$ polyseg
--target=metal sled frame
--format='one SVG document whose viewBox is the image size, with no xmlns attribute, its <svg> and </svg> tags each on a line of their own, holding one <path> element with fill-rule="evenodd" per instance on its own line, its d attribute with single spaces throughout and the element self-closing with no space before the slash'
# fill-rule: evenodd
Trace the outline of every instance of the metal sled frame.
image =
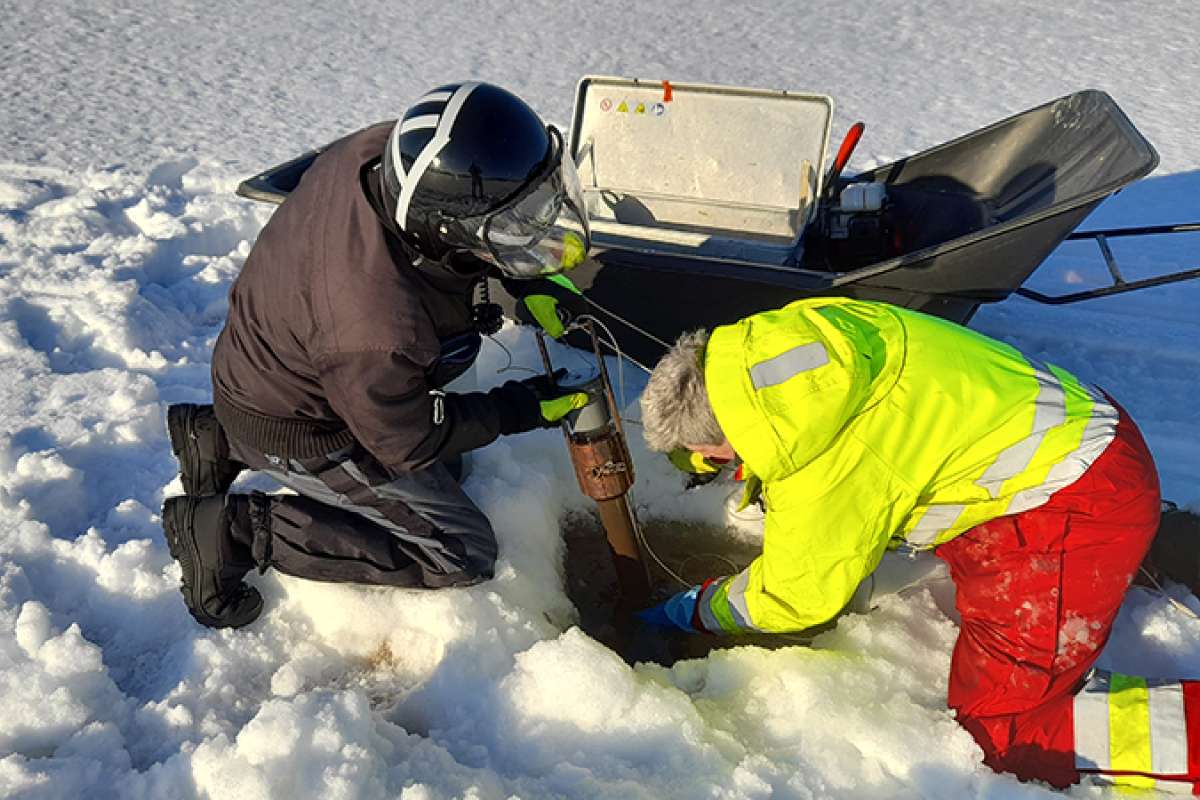
<svg viewBox="0 0 1200 800">
<path fill-rule="evenodd" d="M 1131 282 L 1125 280 L 1107 242 L 1109 238 L 1156 235 L 1175 233 L 1200 232 L 1200 223 L 1187 223 L 1174 225 L 1137 227 L 1076 232 L 1066 237 L 1067 241 L 1092 239 L 1097 243 L 1113 282 L 1109 286 L 1063 295 L 1046 295 L 1023 287 L 1016 290 L 1016 294 L 1044 304 L 1061 305 L 1183 281 L 1200 277 L 1200 268 L 1186 270 Z"/>
</svg>

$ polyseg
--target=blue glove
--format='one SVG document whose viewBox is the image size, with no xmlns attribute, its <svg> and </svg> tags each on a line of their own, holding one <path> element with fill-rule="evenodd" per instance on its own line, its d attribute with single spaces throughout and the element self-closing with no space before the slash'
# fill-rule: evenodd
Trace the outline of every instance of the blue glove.
<svg viewBox="0 0 1200 800">
<path fill-rule="evenodd" d="M 699 595 L 702 587 L 694 586 L 688 590 L 678 593 L 662 603 L 636 613 L 637 618 L 648 624 L 664 627 L 675 627 L 688 632 L 698 632 L 692 623 L 695 613 Z"/>
</svg>

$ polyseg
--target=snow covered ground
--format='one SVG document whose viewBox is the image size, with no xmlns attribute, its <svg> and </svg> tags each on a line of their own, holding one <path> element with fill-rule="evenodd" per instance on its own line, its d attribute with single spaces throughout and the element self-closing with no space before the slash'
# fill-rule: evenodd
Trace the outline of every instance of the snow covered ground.
<svg viewBox="0 0 1200 800">
<path fill-rule="evenodd" d="M 510 86 L 555 122 L 567 121 L 576 77 L 589 72 L 827 91 L 840 103 L 835 129 L 863 117 L 869 131 L 852 168 L 894 158 L 1083 87 L 1107 89 L 1161 153 L 1161 169 L 1099 208 L 1089 227 L 1200 220 L 1199 78 L 1190 32 L 1200 29 L 1195 2 L 934 2 L 729 5 L 718 0 L 637 4 L 355 2 L 311 6 L 279 2 L 141 0 L 3 3 L 0 195 L 0 796 L 15 798 L 153 798 L 862 797 L 1028 798 L 1049 792 L 982 768 L 980 751 L 943 706 L 955 626 L 944 579 L 883 599 L 874 614 L 848 619 L 810 648 L 729 650 L 667 668 L 630 667 L 572 626 L 574 611 L 563 593 L 559 514 L 585 508 L 554 431 L 502 440 L 480 453 L 468 489 L 495 523 L 502 545 L 497 579 L 466 590 L 421 593 L 314 584 L 270 575 L 257 579 L 269 609 L 249 630 L 216 633 L 196 626 L 184 610 L 157 516 L 163 497 L 180 491 L 163 424 L 166 404 L 209 397 L 208 354 L 223 319 L 226 292 L 270 210 L 232 196 L 239 178 L 402 108 L 425 88 L 468 75 Z M 981 311 L 972 325 L 1106 386 L 1138 419 L 1161 466 L 1165 496 L 1200 507 L 1200 281 L 1061 309 L 1017 299 Z M 1200 622 L 1151 594 L 1135 590 L 1124 609 L 1104 662 L 1134 673 L 1200 677 Z M 682 495 L 669 468 L 638 450 L 642 514 L 719 520 L 720 491 Z M 1113 244 L 1130 278 L 1200 263 L 1200 234 Z M 1079 288 L 1103 272 L 1093 244 L 1064 245 L 1031 280 L 1035 289 Z M 536 363 L 530 335 L 511 327 L 498 336 L 524 365 Z M 507 356 L 490 343 L 481 359 L 480 381 L 498 382 Z M 1174 586 L 1171 593 L 1198 612 L 1200 603 Z"/>
</svg>

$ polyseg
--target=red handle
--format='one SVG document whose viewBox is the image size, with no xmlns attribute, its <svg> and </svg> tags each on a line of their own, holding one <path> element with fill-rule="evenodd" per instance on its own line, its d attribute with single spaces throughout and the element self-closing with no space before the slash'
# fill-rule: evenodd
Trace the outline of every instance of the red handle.
<svg viewBox="0 0 1200 800">
<path fill-rule="evenodd" d="M 837 153 L 831 172 L 831 178 L 836 178 L 842 171 L 860 140 L 865 129 L 865 124 L 860 121 L 852 125 L 845 136 Z"/>
</svg>

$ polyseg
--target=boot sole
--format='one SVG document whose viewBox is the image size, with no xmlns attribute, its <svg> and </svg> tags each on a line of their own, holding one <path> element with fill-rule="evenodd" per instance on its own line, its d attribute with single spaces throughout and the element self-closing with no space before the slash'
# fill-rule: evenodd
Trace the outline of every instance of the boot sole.
<svg viewBox="0 0 1200 800">
<path fill-rule="evenodd" d="M 186 495 L 190 497 L 203 498 L 226 492 L 244 466 L 232 459 L 214 461 L 205 459 L 198 444 L 201 433 L 197 428 L 201 406 L 193 404 L 176 404 L 168 407 L 167 416 L 167 430 L 172 449 L 180 465 L 180 478 Z"/>
<path fill-rule="evenodd" d="M 180 589 L 190 613 L 202 624 L 208 624 L 201 616 L 207 617 L 197 610 L 200 606 L 198 597 L 194 594 L 198 579 L 195 566 L 200 560 L 192 532 L 194 519 L 194 503 L 178 502 L 171 505 L 169 510 L 164 509 L 164 531 L 171 556 L 181 565 L 181 576 Z"/>
<path fill-rule="evenodd" d="M 254 599 L 253 612 L 248 612 L 248 618 L 241 621 L 242 613 L 234 620 L 213 617 L 203 612 L 197 589 L 199 582 L 197 567 L 200 559 L 194 536 L 194 502 L 175 502 L 169 509 L 164 508 L 164 531 L 170 553 L 181 566 L 181 582 L 180 589 L 189 612 L 197 622 L 207 627 L 217 628 L 245 626 L 258 617 L 263 605 L 261 594 L 252 587 L 248 587 Z"/>
<path fill-rule="evenodd" d="M 181 481 L 186 494 L 193 497 L 200 496 L 197 492 L 194 479 L 199 476 L 202 467 L 198 448 L 194 445 L 196 408 L 195 404 L 176 404 L 168 407 L 167 426 L 172 449 L 181 466 Z"/>
</svg>

